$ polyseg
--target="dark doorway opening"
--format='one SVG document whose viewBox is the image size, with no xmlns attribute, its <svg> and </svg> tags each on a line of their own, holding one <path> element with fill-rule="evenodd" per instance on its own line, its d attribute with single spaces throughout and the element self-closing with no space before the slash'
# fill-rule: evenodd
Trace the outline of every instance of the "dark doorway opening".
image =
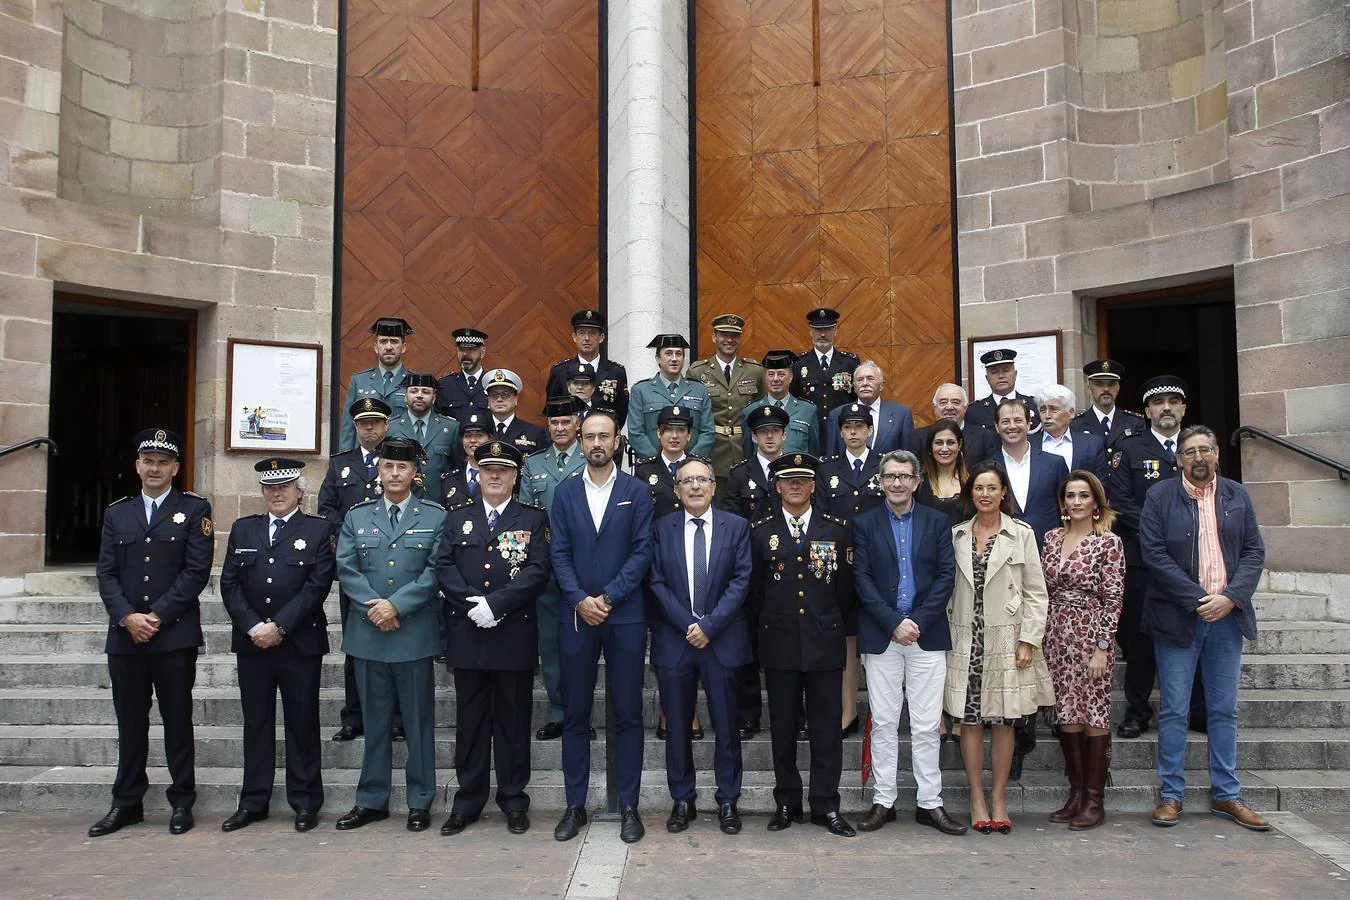
<svg viewBox="0 0 1350 900">
<path fill-rule="evenodd" d="M 178 432 L 187 444 L 176 486 L 189 489 L 192 475 L 192 390 L 194 383 L 195 312 L 57 293 L 54 308 L 50 414 L 51 434 L 61 450 L 48 469 L 46 561 L 48 565 L 96 562 L 103 511 L 113 500 L 139 492 L 131 448 L 133 436 L 141 429 L 159 425 Z"/>
<path fill-rule="evenodd" d="M 1100 352 L 1124 364 L 1126 371 L 1118 401 L 1122 407 L 1140 412 L 1139 385 L 1158 374 L 1173 374 L 1185 379 L 1190 389 L 1183 426 L 1204 423 L 1219 435 L 1222 474 L 1241 480 L 1240 453 L 1228 452 L 1227 439 L 1240 424 L 1239 414 L 1234 282 L 1226 280 L 1144 293 L 1099 299 Z"/>
</svg>

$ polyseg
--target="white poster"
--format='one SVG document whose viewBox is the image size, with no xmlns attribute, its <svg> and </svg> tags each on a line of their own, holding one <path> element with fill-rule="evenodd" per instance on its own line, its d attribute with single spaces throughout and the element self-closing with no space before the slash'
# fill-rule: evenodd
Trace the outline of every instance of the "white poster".
<svg viewBox="0 0 1350 900">
<path fill-rule="evenodd" d="M 317 345 L 292 345 L 230 341 L 229 417 L 227 449 L 294 453 L 319 452 L 317 424 L 321 348 Z"/>
<path fill-rule="evenodd" d="M 1061 376 L 1059 363 L 1060 335 L 1055 333 L 970 339 L 971 354 L 970 393 L 971 403 L 989 395 L 991 391 L 984 376 L 984 367 L 980 360 L 981 354 L 996 349 L 1011 349 L 1017 352 L 1015 363 L 1017 372 L 1016 391 L 1034 397 L 1040 389 L 1058 383 Z"/>
</svg>

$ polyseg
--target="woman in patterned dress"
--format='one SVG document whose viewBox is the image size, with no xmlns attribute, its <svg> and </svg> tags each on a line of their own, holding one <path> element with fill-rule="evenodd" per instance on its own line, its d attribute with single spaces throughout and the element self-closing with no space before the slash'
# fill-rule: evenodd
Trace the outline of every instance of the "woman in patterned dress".
<svg viewBox="0 0 1350 900">
<path fill-rule="evenodd" d="M 962 496 L 975 515 L 952 530 L 957 564 L 956 586 L 948 610 L 953 645 L 948 654 L 944 708 L 962 724 L 960 749 L 970 788 L 972 826 L 981 833 L 1008 833 L 1013 829 L 1005 801 L 1014 744 L 1014 727 L 1055 701 L 1049 673 L 1040 649 L 1046 621 L 1048 600 L 1034 533 L 1028 525 L 1012 518 L 1012 492 L 1006 472 L 998 462 L 986 461 L 973 466 Z M 984 724 L 992 726 L 991 758 L 992 784 L 987 804 L 982 781 Z"/>
<path fill-rule="evenodd" d="M 1054 719 L 1065 760 L 1070 789 L 1067 804 L 1049 815 L 1051 823 L 1068 823 L 1072 830 L 1087 830 L 1104 822 L 1103 802 L 1110 747 L 1110 691 L 1115 652 L 1114 638 L 1122 604 L 1124 577 L 1123 544 L 1110 529 L 1117 513 L 1107 506 L 1104 488 L 1094 473 L 1074 469 L 1060 489 L 1058 498 L 1065 527 L 1047 532 L 1041 557 L 1050 599 L 1044 646 L 1055 692 Z"/>
</svg>

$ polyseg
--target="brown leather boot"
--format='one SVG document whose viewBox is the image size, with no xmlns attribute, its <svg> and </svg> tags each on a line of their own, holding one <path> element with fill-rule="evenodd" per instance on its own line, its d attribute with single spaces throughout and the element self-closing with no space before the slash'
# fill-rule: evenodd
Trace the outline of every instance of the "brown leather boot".
<svg viewBox="0 0 1350 900">
<path fill-rule="evenodd" d="M 1085 830 L 1097 827 L 1105 821 L 1104 802 L 1104 791 L 1109 763 L 1110 735 L 1089 735 L 1083 734 L 1083 758 L 1082 771 L 1085 799 L 1079 813 L 1070 823 L 1070 830 Z"/>
<path fill-rule="evenodd" d="M 1082 770 L 1082 740 L 1084 736 L 1082 732 L 1069 733 L 1060 731 L 1058 735 L 1065 762 L 1066 775 L 1069 785 L 1069 796 L 1065 805 L 1049 814 L 1049 821 L 1058 824 L 1068 823 L 1078 815 L 1082 808 L 1084 797 Z"/>
</svg>

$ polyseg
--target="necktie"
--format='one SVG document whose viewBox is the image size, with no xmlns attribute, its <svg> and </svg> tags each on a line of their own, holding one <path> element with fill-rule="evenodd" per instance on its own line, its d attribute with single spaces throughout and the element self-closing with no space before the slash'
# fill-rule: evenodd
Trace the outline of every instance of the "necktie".
<svg viewBox="0 0 1350 900">
<path fill-rule="evenodd" d="M 560 471 L 564 470 L 567 464 L 567 459 L 568 455 L 566 451 L 557 453 L 557 464 Z"/>
<path fill-rule="evenodd" d="M 1111 427 L 1111 421 L 1109 416 L 1105 416 L 1102 420 L 1102 426 L 1105 434 L 1109 435 Z"/>
<path fill-rule="evenodd" d="M 467 375 L 466 380 L 468 391 L 471 395 L 475 390 L 478 382 L 477 376 Z"/>
<path fill-rule="evenodd" d="M 392 527 L 397 529 L 400 516 L 400 508 L 396 505 L 391 505 L 389 508 L 389 516 Z"/>
<path fill-rule="evenodd" d="M 669 386 L 669 392 L 673 399 L 677 388 L 677 383 L 671 383 Z"/>
<path fill-rule="evenodd" d="M 1174 445 L 1174 441 L 1171 439 L 1167 439 L 1164 443 L 1164 448 L 1169 462 L 1175 462 Z"/>
<path fill-rule="evenodd" d="M 853 468 L 855 483 L 861 480 L 862 474 L 863 461 L 860 459 L 855 459 L 853 462 Z"/>
<path fill-rule="evenodd" d="M 774 400 L 772 405 L 779 409 L 783 408 L 783 400 Z"/>
<path fill-rule="evenodd" d="M 285 520 L 277 518 L 273 521 L 272 525 L 271 544 L 275 545 L 278 540 L 280 532 L 285 525 Z"/>
<path fill-rule="evenodd" d="M 489 510 L 487 517 L 487 523 L 490 530 L 494 529 L 499 517 L 497 510 Z"/>
<path fill-rule="evenodd" d="M 506 427 L 505 423 L 499 422 L 497 424 L 497 434 L 499 438 L 504 438 L 506 431 Z"/>
<path fill-rule="evenodd" d="M 476 495 L 479 489 L 478 476 L 478 470 L 473 468 L 469 469 L 469 480 L 468 489 L 471 495 Z"/>
<path fill-rule="evenodd" d="M 363 455 L 365 467 L 368 471 L 374 469 L 373 454 L 369 453 L 364 453 Z"/>
<path fill-rule="evenodd" d="M 678 462 L 669 462 L 668 467 L 673 480 L 676 476 Z"/>
<path fill-rule="evenodd" d="M 791 516 L 789 519 L 790 529 L 795 541 L 799 548 L 802 543 L 804 536 L 804 522 L 802 518 Z"/>
<path fill-rule="evenodd" d="M 705 615 L 708 586 L 707 545 L 703 519 L 696 518 L 692 520 L 696 528 L 693 540 L 693 559 L 692 610 L 695 616 L 700 618 Z"/>
<path fill-rule="evenodd" d="M 729 364 L 724 364 L 724 372 L 725 378 L 729 387 L 732 379 L 732 366 Z"/>
<path fill-rule="evenodd" d="M 824 370 L 828 369 L 828 365 L 829 365 L 827 357 L 824 355 L 820 355 L 820 365 L 823 371 Z"/>
<path fill-rule="evenodd" d="M 416 439 L 420 442 L 424 442 L 425 428 L 425 421 L 419 420 L 415 422 L 414 430 Z"/>
<path fill-rule="evenodd" d="M 392 387 L 393 373 L 390 371 L 385 371 L 383 377 L 385 393 L 388 394 Z"/>
<path fill-rule="evenodd" d="M 147 520 L 147 524 L 153 521 L 153 519 L 158 509 L 160 504 L 158 500 L 154 500 L 151 504 Z"/>
</svg>

